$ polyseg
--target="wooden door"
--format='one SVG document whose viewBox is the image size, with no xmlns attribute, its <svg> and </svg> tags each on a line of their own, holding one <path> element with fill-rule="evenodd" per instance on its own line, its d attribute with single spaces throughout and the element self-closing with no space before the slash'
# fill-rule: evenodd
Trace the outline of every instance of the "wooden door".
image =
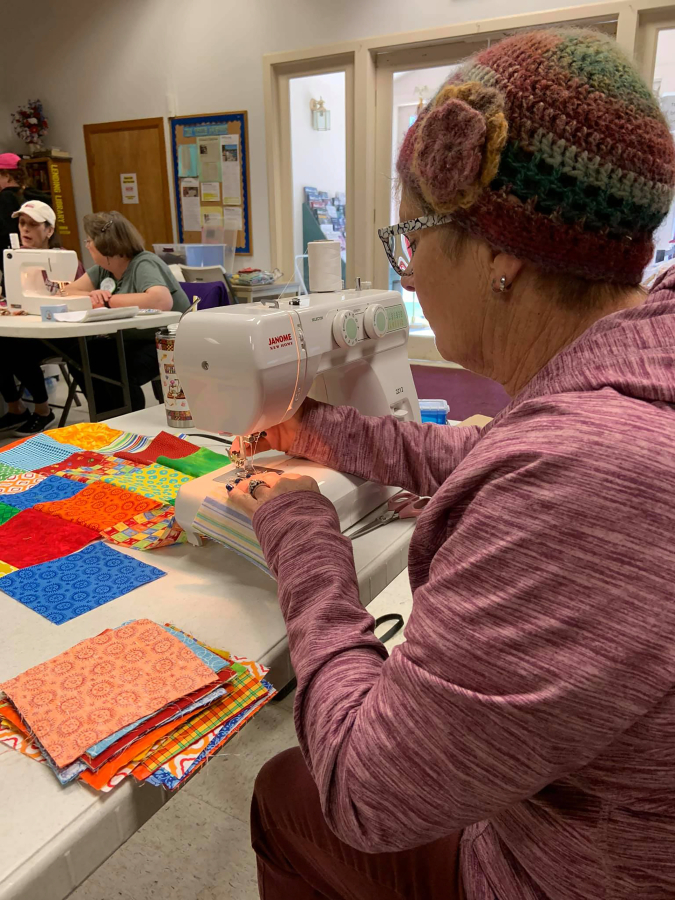
<svg viewBox="0 0 675 900">
<path fill-rule="evenodd" d="M 164 122 L 162 117 L 87 125 L 83 125 L 93 212 L 116 210 L 127 218 L 138 228 L 144 239 L 146 249 L 152 250 L 152 243 L 172 242 L 173 237 L 164 132 Z M 135 174 L 137 189 L 130 197 L 138 202 L 123 203 L 121 180 L 123 174 Z"/>
</svg>

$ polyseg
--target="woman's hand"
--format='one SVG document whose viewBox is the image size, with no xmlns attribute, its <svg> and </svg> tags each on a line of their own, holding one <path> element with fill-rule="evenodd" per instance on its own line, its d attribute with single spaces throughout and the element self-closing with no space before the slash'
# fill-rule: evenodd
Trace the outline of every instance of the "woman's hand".
<svg viewBox="0 0 675 900">
<path fill-rule="evenodd" d="M 255 447 L 255 452 L 258 453 L 273 449 L 288 453 L 299 431 L 305 404 L 301 404 L 295 414 L 288 420 L 280 424 L 267 429 L 264 436 L 259 439 Z M 233 442 L 231 448 L 235 453 L 239 452 L 240 444 L 238 436 Z"/>
<path fill-rule="evenodd" d="M 292 474 L 281 476 L 271 473 L 261 477 L 254 475 L 249 478 L 243 478 L 226 485 L 229 494 L 228 501 L 238 510 L 252 519 L 257 509 L 265 503 L 283 494 L 294 492 L 309 491 L 320 493 L 319 485 L 312 477 Z M 251 495 L 249 488 L 251 481 L 264 481 L 264 484 L 259 484 Z"/>
<path fill-rule="evenodd" d="M 110 291 L 99 289 L 97 289 L 92 291 L 89 295 L 92 303 L 92 308 L 100 308 L 108 305 L 112 296 Z"/>
</svg>

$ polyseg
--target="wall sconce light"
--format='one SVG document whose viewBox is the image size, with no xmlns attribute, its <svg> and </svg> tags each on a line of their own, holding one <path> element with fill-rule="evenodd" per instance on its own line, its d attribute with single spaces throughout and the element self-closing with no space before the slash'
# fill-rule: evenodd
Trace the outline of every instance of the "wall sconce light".
<svg viewBox="0 0 675 900">
<path fill-rule="evenodd" d="M 331 129 L 331 116 L 330 111 L 325 108 L 325 101 L 321 98 L 317 101 L 311 98 L 310 103 L 310 109 L 312 113 L 312 127 L 318 131 L 327 131 Z"/>
</svg>

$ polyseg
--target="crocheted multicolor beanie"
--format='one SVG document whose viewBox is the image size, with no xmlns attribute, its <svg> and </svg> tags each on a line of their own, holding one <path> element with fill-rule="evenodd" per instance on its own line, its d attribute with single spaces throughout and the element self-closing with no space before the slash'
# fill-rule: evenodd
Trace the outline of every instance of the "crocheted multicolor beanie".
<svg viewBox="0 0 675 900">
<path fill-rule="evenodd" d="M 494 247 L 547 269 L 592 279 L 637 285 L 653 251 L 651 236 L 670 208 L 675 184 L 675 146 L 655 97 L 615 42 L 600 33 L 586 30 L 561 29 L 531 32 L 508 38 L 468 60 L 427 105 L 407 134 L 398 157 L 398 172 L 405 191 L 427 212 L 453 213 L 458 225 L 488 241 Z"/>
</svg>

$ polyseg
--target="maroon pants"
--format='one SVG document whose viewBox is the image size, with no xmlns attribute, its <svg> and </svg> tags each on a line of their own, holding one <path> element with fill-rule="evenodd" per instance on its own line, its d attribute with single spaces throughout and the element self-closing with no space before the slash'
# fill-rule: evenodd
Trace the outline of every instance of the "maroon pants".
<svg viewBox="0 0 675 900">
<path fill-rule="evenodd" d="M 259 888 L 261 900 L 388 900 L 464 900 L 459 870 L 459 833 L 415 849 L 396 853 L 368 854 L 352 848 L 335 837 L 326 824 L 320 806 L 318 792 L 298 747 L 283 752 L 267 763 L 258 774 L 253 797 L 251 816 L 252 844 L 257 855 Z"/>
</svg>

